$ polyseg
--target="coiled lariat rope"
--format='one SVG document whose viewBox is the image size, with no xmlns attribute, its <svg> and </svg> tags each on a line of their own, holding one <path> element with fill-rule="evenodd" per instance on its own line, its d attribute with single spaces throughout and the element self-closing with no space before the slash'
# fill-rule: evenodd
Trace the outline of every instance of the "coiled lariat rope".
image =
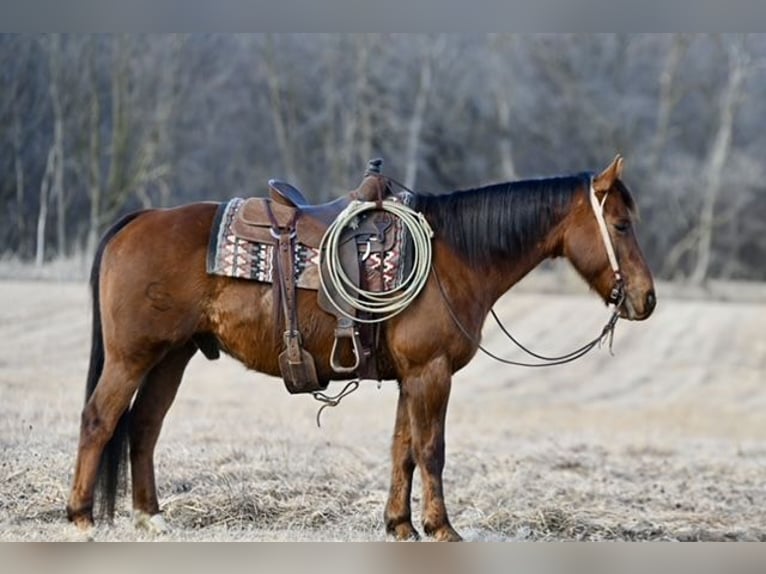
<svg viewBox="0 0 766 574">
<path fill-rule="evenodd" d="M 327 278 L 324 272 L 319 273 L 321 287 L 338 312 L 354 321 L 361 323 L 378 323 L 393 317 L 402 311 L 415 299 L 427 282 L 431 268 L 433 231 L 423 215 L 397 201 L 387 200 L 380 202 L 354 200 L 336 219 L 327 230 L 320 244 L 320 268 L 326 269 Z M 374 292 L 366 290 L 355 284 L 344 271 L 340 258 L 340 241 L 344 230 L 355 225 L 358 217 L 365 212 L 377 209 L 388 212 L 399 218 L 411 236 L 414 244 L 412 269 L 399 286 L 388 291 Z M 345 305 L 370 315 L 366 317 L 354 316 L 345 309 Z M 328 283 L 334 289 L 328 290 Z"/>
</svg>

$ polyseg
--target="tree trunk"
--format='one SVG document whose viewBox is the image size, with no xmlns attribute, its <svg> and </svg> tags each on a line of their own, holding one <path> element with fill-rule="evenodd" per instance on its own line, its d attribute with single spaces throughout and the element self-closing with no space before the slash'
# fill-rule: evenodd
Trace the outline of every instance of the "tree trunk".
<svg viewBox="0 0 766 574">
<path fill-rule="evenodd" d="M 88 51 L 86 73 L 88 83 L 89 95 L 88 128 L 89 133 L 88 160 L 88 182 L 90 205 L 89 221 L 86 245 L 86 252 L 89 259 L 95 254 L 100 232 L 100 226 L 101 194 L 102 196 L 100 157 L 101 139 L 100 135 L 101 113 L 98 88 L 96 76 L 95 51 L 94 43 L 91 43 Z"/>
<path fill-rule="evenodd" d="M 498 121 L 501 132 L 498 144 L 503 179 L 510 180 L 516 179 L 517 175 L 513 158 L 510 117 L 510 103 L 506 95 L 499 92 L 496 92 L 496 100 Z"/>
<path fill-rule="evenodd" d="M 173 34 L 170 40 L 169 68 L 164 76 L 168 80 L 164 83 L 159 102 L 157 126 L 158 141 L 157 150 L 162 165 L 160 171 L 162 175 L 157 180 L 160 207 L 168 207 L 170 203 L 170 187 L 167 180 L 173 177 L 176 167 L 174 141 L 172 135 L 172 127 L 177 120 L 177 111 L 180 94 L 180 78 L 182 63 L 183 50 L 187 37 L 182 34 Z"/>
<path fill-rule="evenodd" d="M 375 103 L 370 94 L 369 79 L 370 52 L 375 38 L 368 35 L 357 36 L 356 46 L 357 56 L 355 64 L 355 98 L 357 102 L 362 102 L 362 106 L 357 104 L 354 116 L 354 122 L 350 145 L 350 150 L 356 150 L 356 157 L 362 170 L 372 155 L 372 126 L 371 109 Z"/>
<path fill-rule="evenodd" d="M 107 212 L 103 214 L 109 219 L 115 216 L 122 206 L 126 192 L 127 154 L 128 135 L 125 117 L 124 102 L 127 80 L 127 71 L 124 38 L 121 36 L 114 40 L 113 53 L 111 68 L 112 72 L 111 82 L 112 120 L 112 127 L 109 154 L 109 167 L 107 176 L 106 195 L 105 199 L 108 203 Z"/>
<path fill-rule="evenodd" d="M 650 173 L 656 173 L 659 166 L 659 159 L 668 138 L 671 114 L 678 100 L 678 96 L 675 85 L 676 76 L 683 56 L 688 46 L 688 38 L 683 34 L 674 34 L 671 46 L 666 56 L 659 80 L 659 89 L 658 112 L 654 136 L 650 150 L 648 166 Z"/>
<path fill-rule="evenodd" d="M 15 103 L 14 116 L 13 141 L 14 153 L 14 162 L 16 186 L 16 204 L 17 202 L 16 224 L 18 237 L 17 250 L 17 254 L 21 257 L 25 256 L 24 241 L 25 232 L 24 203 L 25 189 L 23 161 L 21 155 L 21 137 L 22 131 L 18 107 Z"/>
<path fill-rule="evenodd" d="M 507 180 L 516 179 L 517 174 L 513 157 L 513 152 L 511 130 L 511 108 L 510 91 L 512 83 L 506 76 L 508 67 L 505 49 L 513 44 L 514 38 L 507 38 L 503 35 L 491 35 L 490 42 L 491 54 L 494 56 L 491 61 L 495 69 L 492 69 L 493 87 L 499 131 L 498 151 L 500 156 L 501 178 Z"/>
<path fill-rule="evenodd" d="M 697 285 L 704 283 L 707 278 L 711 262 L 714 231 L 715 204 L 720 191 L 723 171 L 730 152 L 733 127 L 736 109 L 740 99 L 748 65 L 748 58 L 741 42 L 729 44 L 729 75 L 720 100 L 717 129 L 705 163 L 704 193 L 699 223 L 699 237 L 696 263 L 689 277 L 691 283 Z"/>
<path fill-rule="evenodd" d="M 281 80 L 278 67 L 276 63 L 274 41 L 273 35 L 267 35 L 265 60 L 271 107 L 271 112 L 277 143 L 282 159 L 285 176 L 289 181 L 293 182 L 297 179 L 295 169 L 291 145 L 289 140 L 288 129 L 282 94 Z"/>
<path fill-rule="evenodd" d="M 57 241 L 57 249 L 59 256 L 64 256 L 66 252 L 66 205 L 63 182 L 64 168 L 63 121 L 63 115 L 60 92 L 60 77 L 61 39 L 59 34 L 52 34 L 49 43 L 50 87 L 49 91 L 53 110 L 54 130 L 54 141 L 53 145 L 55 159 L 53 170 L 53 182 L 51 192 L 56 201 L 57 217 L 56 233 Z"/>
<path fill-rule="evenodd" d="M 40 188 L 36 240 L 35 266 L 39 269 L 43 265 L 45 253 L 46 230 L 48 203 L 48 199 L 55 159 L 55 145 L 50 148 L 47 158 L 46 167 L 42 179 Z"/>
<path fill-rule="evenodd" d="M 328 179 L 316 187 L 317 201 L 327 201 L 338 193 L 338 185 L 345 180 L 349 161 L 344 144 L 346 127 L 353 115 L 353 103 L 346 105 L 339 87 L 339 79 L 342 75 L 341 61 L 344 50 L 343 38 L 334 36 L 325 39 L 321 46 L 317 46 L 316 62 L 324 70 L 322 84 L 319 88 L 325 110 L 316 110 L 317 114 L 327 118 L 321 123 L 325 126 L 321 131 L 323 160 Z"/>
<path fill-rule="evenodd" d="M 414 189 L 416 183 L 419 160 L 419 149 L 422 129 L 429 96 L 431 91 L 433 79 L 433 64 L 436 57 L 443 50 L 445 42 L 444 36 L 440 36 L 435 40 L 429 42 L 423 46 L 418 87 L 412 115 L 409 122 L 405 160 L 405 174 L 404 185 L 410 189 Z"/>
<path fill-rule="evenodd" d="M 353 50 L 354 54 L 352 99 L 347 109 L 340 109 L 343 120 L 342 139 L 339 156 L 343 164 L 343 174 L 353 182 L 361 177 L 367 162 L 371 158 L 372 143 L 371 110 L 375 104 L 369 91 L 369 63 L 371 47 L 374 41 L 370 34 L 354 34 L 353 39 Z"/>
</svg>

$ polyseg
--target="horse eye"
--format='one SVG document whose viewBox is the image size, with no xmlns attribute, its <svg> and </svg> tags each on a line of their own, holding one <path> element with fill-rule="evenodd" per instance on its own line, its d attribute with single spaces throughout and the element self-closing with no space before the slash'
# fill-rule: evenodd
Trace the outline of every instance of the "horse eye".
<svg viewBox="0 0 766 574">
<path fill-rule="evenodd" d="M 621 220 L 614 224 L 615 229 L 620 233 L 624 233 L 628 231 L 630 227 L 630 222 L 626 220 Z"/>
</svg>

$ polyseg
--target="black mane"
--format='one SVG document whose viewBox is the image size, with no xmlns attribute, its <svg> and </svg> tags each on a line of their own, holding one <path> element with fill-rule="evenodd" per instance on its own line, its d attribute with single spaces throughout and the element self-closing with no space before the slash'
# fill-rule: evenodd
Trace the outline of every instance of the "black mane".
<svg viewBox="0 0 766 574">
<path fill-rule="evenodd" d="M 411 206 L 425 215 L 437 236 L 445 241 L 471 265 L 489 265 L 498 258 L 515 259 L 530 251 L 565 215 L 576 192 L 589 186 L 592 173 L 582 173 L 577 175 L 502 183 L 474 189 L 457 191 L 442 195 L 416 194 Z"/>
</svg>

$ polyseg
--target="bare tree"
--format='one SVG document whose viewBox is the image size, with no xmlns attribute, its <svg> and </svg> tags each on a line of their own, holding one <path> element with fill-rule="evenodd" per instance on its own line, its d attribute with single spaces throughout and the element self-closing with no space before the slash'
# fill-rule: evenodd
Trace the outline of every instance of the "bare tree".
<svg viewBox="0 0 766 574">
<path fill-rule="evenodd" d="M 55 167 L 55 144 L 50 147 L 48 154 L 44 173 L 41 181 L 39 195 L 39 205 L 37 223 L 36 239 L 35 262 L 35 266 L 38 268 L 42 267 L 45 255 L 47 218 L 49 197 L 49 193 Z"/>
<path fill-rule="evenodd" d="M 88 109 L 87 120 L 88 146 L 87 166 L 88 180 L 88 191 L 90 202 L 89 216 L 86 243 L 86 252 L 90 257 L 95 252 L 99 236 L 101 223 L 101 205 L 102 193 L 101 170 L 101 129 L 102 121 L 101 114 L 100 93 L 97 79 L 96 58 L 98 49 L 97 40 L 91 38 L 86 48 L 85 65 L 85 73 L 88 93 L 87 94 Z"/>
<path fill-rule="evenodd" d="M 14 166 L 16 189 L 16 225 L 18 237 L 18 243 L 17 248 L 20 253 L 22 250 L 23 238 L 25 234 L 25 219 L 24 214 L 25 192 L 25 175 L 22 157 L 21 143 L 22 131 L 19 107 L 19 103 L 14 102 L 13 121 L 13 138 L 14 160 Z"/>
<path fill-rule="evenodd" d="M 346 85 L 334 75 L 327 79 L 331 82 L 326 85 L 326 91 L 335 95 L 329 97 L 338 105 L 337 114 L 340 122 L 338 142 L 328 148 L 328 152 L 334 151 L 331 163 L 335 166 L 333 180 L 339 182 L 349 180 L 370 157 L 372 146 L 372 129 L 371 108 L 375 105 L 374 95 L 370 89 L 370 55 L 377 41 L 377 36 L 369 34 L 355 34 L 349 39 L 352 55 L 348 60 L 350 82 Z M 348 52 L 342 46 L 338 46 L 340 58 L 335 58 L 334 65 L 340 67 Z M 347 98 L 338 97 L 345 94 Z"/>
<path fill-rule="evenodd" d="M 672 36 L 670 47 L 666 54 L 659 79 L 659 95 L 657 107 L 657 118 L 653 141 L 650 148 L 648 165 L 651 172 L 657 171 L 660 156 L 668 138 L 672 112 L 680 100 L 681 92 L 679 88 L 677 76 L 682 59 L 689 46 L 689 37 L 685 34 L 677 33 Z"/>
<path fill-rule="evenodd" d="M 16 198 L 16 225 L 18 237 L 17 249 L 20 254 L 23 250 L 22 246 L 24 242 L 25 230 L 25 174 L 24 165 L 22 157 L 22 130 L 21 105 L 21 89 L 18 77 L 15 77 L 11 87 L 13 126 L 12 125 L 13 135 L 14 169 L 15 176 Z M 24 58 L 23 53 L 19 57 Z"/>
<path fill-rule="evenodd" d="M 509 76 L 510 54 L 513 50 L 516 39 L 515 35 L 505 35 L 493 34 L 490 38 L 490 46 L 494 67 L 492 73 L 494 97 L 497 113 L 498 126 L 500 133 L 498 140 L 498 150 L 500 158 L 501 172 L 501 178 L 507 180 L 516 179 L 517 174 L 513 158 L 512 133 L 511 126 L 511 93 L 513 82 Z"/>
<path fill-rule="evenodd" d="M 356 55 L 354 70 L 354 112 L 347 123 L 348 127 L 346 131 L 346 150 L 355 151 L 355 155 L 349 153 L 349 164 L 348 169 L 353 169 L 358 165 L 362 165 L 372 156 L 372 138 L 373 140 L 371 109 L 375 104 L 375 99 L 370 88 L 370 67 L 373 62 L 371 55 L 379 41 L 378 35 L 362 34 L 355 36 L 354 44 Z M 353 161 L 354 156 L 357 161 Z"/>
<path fill-rule="evenodd" d="M 280 70 L 276 61 L 276 43 L 273 34 L 268 34 L 266 40 L 264 57 L 271 104 L 271 114 L 278 148 L 279 148 L 286 177 L 293 182 L 297 177 L 291 143 L 289 137 L 289 125 L 283 95 L 282 79 L 280 74 Z"/>
<path fill-rule="evenodd" d="M 61 39 L 60 34 L 52 34 L 48 43 L 50 71 L 49 91 L 53 113 L 53 148 L 54 152 L 52 194 L 56 201 L 57 215 L 56 237 L 58 254 L 62 256 L 66 254 L 66 209 L 65 192 L 63 180 L 64 176 L 64 146 L 63 137 L 64 121 L 61 97 Z"/>
<path fill-rule="evenodd" d="M 63 184 L 63 116 L 59 91 L 61 46 L 59 35 L 53 34 L 47 41 L 47 49 L 50 78 L 48 87 L 53 113 L 53 142 L 49 150 L 40 186 L 36 240 L 35 265 L 41 267 L 45 259 L 46 233 L 48 206 L 51 194 L 56 200 L 58 213 L 57 224 L 57 245 L 59 254 L 64 255 L 66 247 L 65 206 Z"/>
<path fill-rule="evenodd" d="M 696 249 L 696 262 L 689 278 L 692 284 L 702 284 L 707 278 L 711 261 L 716 201 L 720 193 L 723 171 L 731 149 L 732 133 L 736 110 L 741 99 L 743 86 L 751 61 L 741 37 L 728 44 L 728 77 L 722 92 L 717 117 L 717 127 L 704 166 L 704 183 L 702 205 L 699 220 L 699 231 Z"/>
<path fill-rule="evenodd" d="M 121 35 L 112 42 L 111 75 L 111 134 L 109 146 L 109 164 L 106 182 L 106 198 L 108 202 L 104 215 L 109 219 L 113 218 L 123 204 L 127 186 L 128 140 L 128 127 L 126 119 L 125 104 L 128 77 L 126 46 L 126 38 Z"/>
<path fill-rule="evenodd" d="M 405 175 L 404 184 L 411 189 L 415 188 L 419 158 L 419 150 L 423 125 L 429 97 L 433 83 L 433 74 L 434 62 L 443 51 L 445 46 L 445 35 L 440 35 L 433 39 L 424 39 L 421 49 L 421 54 L 418 86 L 413 109 L 408 125 L 405 161 Z"/>
</svg>

